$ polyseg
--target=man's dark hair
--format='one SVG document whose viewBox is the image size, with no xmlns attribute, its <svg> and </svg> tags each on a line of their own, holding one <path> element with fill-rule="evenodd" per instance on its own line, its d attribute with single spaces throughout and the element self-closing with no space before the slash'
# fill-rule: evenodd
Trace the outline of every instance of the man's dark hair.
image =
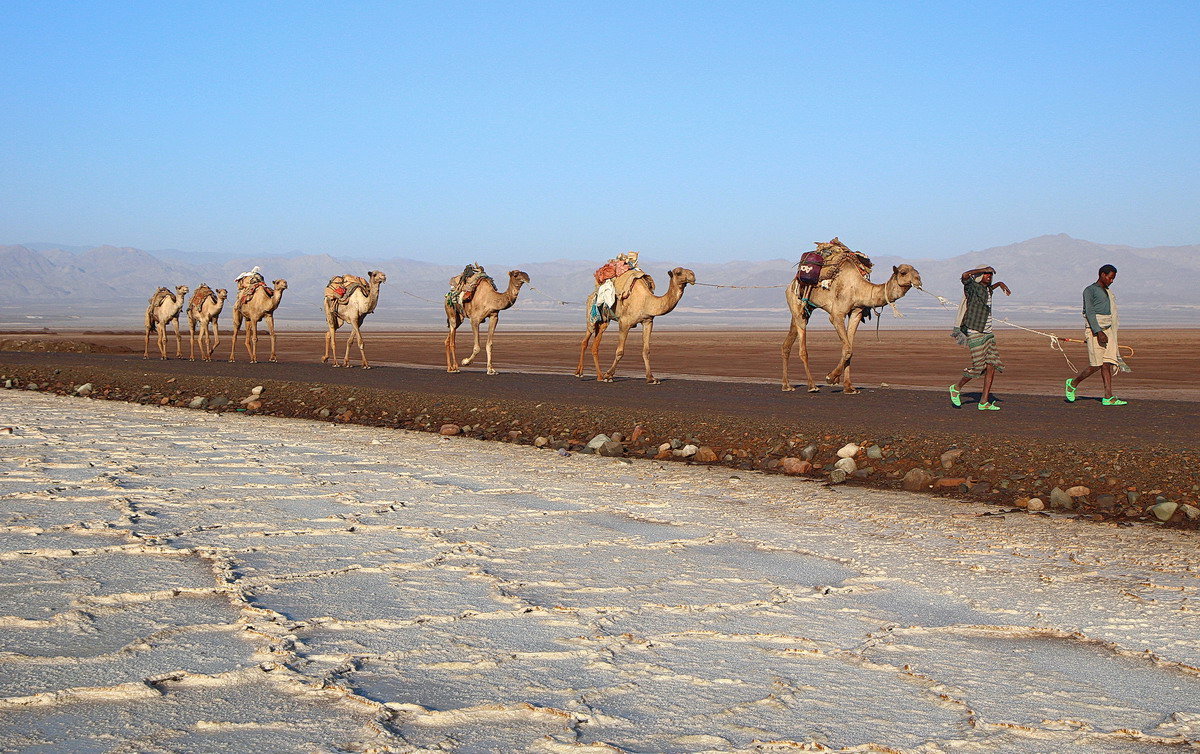
<svg viewBox="0 0 1200 754">
<path fill-rule="evenodd" d="M 1099 268 L 1099 275 L 1103 275 L 1111 273 L 1116 273 L 1117 269 L 1114 265 L 1110 264 L 1106 264 Z"/>
</svg>

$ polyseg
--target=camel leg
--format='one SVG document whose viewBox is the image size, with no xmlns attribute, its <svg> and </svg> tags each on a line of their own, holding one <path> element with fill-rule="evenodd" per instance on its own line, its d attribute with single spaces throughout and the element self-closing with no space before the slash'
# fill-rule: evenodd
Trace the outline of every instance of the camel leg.
<svg viewBox="0 0 1200 754">
<path fill-rule="evenodd" d="M 790 384 L 789 375 L 789 366 L 791 351 L 794 344 L 798 336 L 798 329 L 794 314 L 789 321 L 789 329 L 781 350 L 783 371 L 782 372 L 782 391 L 794 391 L 795 388 Z"/>
<path fill-rule="evenodd" d="M 336 355 L 336 336 L 335 334 L 336 328 L 333 322 L 331 321 L 329 311 L 326 312 L 327 320 L 327 330 L 324 345 L 325 347 L 321 362 L 326 363 L 330 361 L 332 355 L 332 366 L 338 366 Z"/>
<path fill-rule="evenodd" d="M 355 333 L 362 361 L 362 369 L 370 369 L 371 367 L 365 353 L 363 338 L 361 332 L 361 321 L 358 326 L 355 327 Z"/>
<path fill-rule="evenodd" d="M 799 341 L 799 351 L 804 368 L 808 387 L 808 392 L 819 392 L 819 388 L 816 385 L 810 367 L 809 354 L 807 348 L 807 331 L 808 317 L 803 317 L 798 321 Z"/>
<path fill-rule="evenodd" d="M 233 328 L 231 344 L 231 350 L 229 358 L 229 362 L 234 362 L 235 360 L 236 347 L 239 333 L 242 323 L 242 317 L 240 313 L 235 310 L 233 318 Z"/>
<path fill-rule="evenodd" d="M 583 374 L 585 357 L 588 345 L 592 335 L 593 326 L 589 323 L 585 329 L 585 334 L 580 344 L 580 351 L 578 364 L 574 374 L 578 378 L 582 378 Z"/>
<path fill-rule="evenodd" d="M 148 324 L 145 331 L 144 355 L 144 359 L 149 359 L 149 351 L 150 333 L 153 328 L 152 325 Z"/>
<path fill-rule="evenodd" d="M 647 384 L 659 384 L 662 382 L 653 376 L 650 365 L 650 341 L 653 325 L 653 320 L 651 319 L 643 323 L 642 340 L 642 354 L 646 372 Z"/>
<path fill-rule="evenodd" d="M 606 322 L 596 324 L 591 346 L 591 352 L 597 376 L 597 381 L 611 381 L 611 378 L 606 380 L 601 370 L 599 359 L 599 351 L 603 334 L 609 324 Z"/>
<path fill-rule="evenodd" d="M 485 343 L 486 366 L 486 374 L 490 375 L 494 375 L 498 373 L 493 367 L 492 362 L 492 347 L 495 329 L 498 323 L 498 313 L 494 313 L 490 316 L 486 344 Z"/>
<path fill-rule="evenodd" d="M 271 354 L 269 360 L 271 362 L 278 362 L 276 354 L 276 336 L 274 324 L 273 313 L 267 313 L 266 317 L 271 344 Z"/>
<path fill-rule="evenodd" d="M 481 349 L 480 342 L 480 323 L 473 317 L 469 319 L 473 335 L 473 349 L 470 355 L 461 361 L 463 366 L 470 365 Z"/>
<path fill-rule="evenodd" d="M 197 336 L 197 322 L 189 314 L 189 361 L 195 361 L 195 351 Z M 201 349 L 203 352 L 203 343 L 201 343 Z"/>
<path fill-rule="evenodd" d="M 857 321 L 861 321 L 861 311 L 835 318 L 831 313 L 830 319 L 842 344 L 842 353 L 838 364 L 826 377 L 827 384 L 835 385 L 849 367 L 852 359 L 853 350 L 853 339 L 852 332 L 848 329 L 846 320 L 849 319 L 853 324 L 853 329 L 857 330 Z M 847 379 L 844 385 L 843 394 L 852 394 L 857 392 Z M 858 320 L 854 321 L 856 313 Z"/>
<path fill-rule="evenodd" d="M 257 334 L 258 320 L 252 320 L 248 319 L 246 325 L 246 331 L 244 344 L 247 352 L 250 363 L 257 363 Z"/>
<path fill-rule="evenodd" d="M 447 316 L 448 332 L 445 342 L 445 352 L 447 363 L 447 373 L 455 373 L 460 372 L 456 354 L 456 335 L 457 329 L 462 323 L 455 312 L 448 312 Z"/>
<path fill-rule="evenodd" d="M 350 323 L 352 330 L 348 337 L 342 366 L 349 367 L 349 355 L 352 344 L 357 342 L 360 352 L 360 356 L 362 363 L 362 368 L 366 369 L 370 368 L 364 352 L 362 338 L 359 323 L 352 320 Z"/>
<path fill-rule="evenodd" d="M 160 355 L 160 360 L 167 360 L 167 334 L 166 323 L 161 323 L 158 329 L 156 342 Z"/>
<path fill-rule="evenodd" d="M 181 331 L 179 318 L 177 315 L 173 320 L 173 324 L 176 341 L 176 350 L 175 359 L 182 359 L 182 348 Z"/>
<path fill-rule="evenodd" d="M 626 326 L 622 324 L 619 331 L 619 338 L 615 354 L 614 360 L 610 369 L 605 376 L 605 381 L 612 382 L 617 366 L 622 358 L 627 339 L 632 326 Z"/>
<path fill-rule="evenodd" d="M 855 339 L 857 330 L 861 323 L 863 318 L 862 309 L 857 309 L 851 315 L 847 333 L 848 350 L 843 373 L 843 394 L 853 394 L 858 392 L 852 383 L 851 374 L 851 359 L 853 352 Z"/>
<path fill-rule="evenodd" d="M 210 341 L 206 360 L 211 361 L 212 357 L 220 343 L 219 330 L 219 323 L 218 319 L 214 317 L 211 321 L 212 327 L 212 338 Z M 204 332 L 208 332 L 207 327 Z"/>
</svg>

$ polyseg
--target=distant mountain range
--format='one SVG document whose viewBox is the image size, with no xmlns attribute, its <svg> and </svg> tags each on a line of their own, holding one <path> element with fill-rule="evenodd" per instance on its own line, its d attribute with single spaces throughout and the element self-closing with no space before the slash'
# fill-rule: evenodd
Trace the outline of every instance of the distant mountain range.
<svg viewBox="0 0 1200 754">
<path fill-rule="evenodd" d="M 148 251 L 124 247 L 65 247 L 52 244 L 0 245 L 0 328 L 140 329 L 147 298 L 157 286 L 208 284 L 233 289 L 233 277 L 257 264 L 268 281 L 283 278 L 290 284 L 276 317 L 281 328 L 306 329 L 322 327 L 321 290 L 332 275 L 350 272 L 365 276 L 368 270 L 379 269 L 388 274 L 371 327 L 395 329 L 439 329 L 445 326 L 441 302 L 451 278 L 468 260 L 439 264 L 406 259 L 336 258 L 326 254 L 301 254 L 238 258 L 173 250 Z M 1122 321 L 1128 325 L 1197 325 L 1200 309 L 1196 285 L 1200 277 L 1200 245 L 1144 248 L 1099 244 L 1058 234 L 942 259 L 904 259 L 873 255 L 876 283 L 885 280 L 893 266 L 905 262 L 918 267 L 927 289 L 957 302 L 961 294 L 960 272 L 982 264 L 992 264 L 1014 293 L 997 301 L 997 314 L 1028 324 L 1061 326 L 1079 323 L 1081 289 L 1095 278 L 1100 264 L 1114 263 L 1120 271 L 1116 286 Z M 666 270 L 680 265 L 695 270 L 698 282 L 740 287 L 689 289 L 679 307 L 660 323 L 673 328 L 784 328 L 788 319 L 781 289 L 754 287 L 783 285 L 792 277 L 796 260 L 734 261 L 707 264 L 642 256 L 642 267 L 666 288 Z M 501 315 L 507 327 L 566 329 L 582 328 L 582 302 L 593 287 L 592 273 L 605 259 L 523 263 L 515 259 L 513 268 L 527 271 L 532 281 L 513 308 Z M 897 304 L 906 319 L 896 320 L 885 310 L 883 327 L 948 327 L 952 316 L 935 299 L 915 290 Z M 509 270 L 488 270 L 503 287 Z"/>
</svg>

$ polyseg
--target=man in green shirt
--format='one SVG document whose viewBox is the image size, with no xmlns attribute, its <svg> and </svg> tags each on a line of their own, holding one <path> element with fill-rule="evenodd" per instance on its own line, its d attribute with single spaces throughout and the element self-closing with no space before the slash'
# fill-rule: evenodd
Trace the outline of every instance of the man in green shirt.
<svg viewBox="0 0 1200 754">
<path fill-rule="evenodd" d="M 963 370 L 961 379 L 949 387 L 951 403 L 956 407 L 961 407 L 961 389 L 972 379 L 982 376 L 984 380 L 983 390 L 977 408 L 981 410 L 1000 410 L 991 397 L 991 389 L 995 374 L 1004 370 L 992 329 L 991 297 L 994 289 L 999 288 L 1007 295 L 1011 295 L 1010 289 L 1002 282 L 992 282 L 995 271 L 990 265 L 965 271 L 961 277 L 964 288 L 964 295 L 954 333 L 955 339 L 969 348 L 972 361 L 971 366 Z"/>
<path fill-rule="evenodd" d="M 1079 382 L 1097 372 L 1101 371 L 1104 387 L 1103 406 L 1126 406 L 1127 402 L 1115 397 L 1112 390 L 1113 369 L 1121 364 L 1117 341 L 1118 325 L 1116 301 L 1110 289 L 1118 271 L 1112 264 L 1105 264 L 1099 269 L 1098 280 L 1085 288 L 1083 292 L 1083 313 L 1086 324 L 1084 333 L 1089 355 L 1089 366 L 1065 381 L 1065 400 L 1074 403 Z"/>
</svg>

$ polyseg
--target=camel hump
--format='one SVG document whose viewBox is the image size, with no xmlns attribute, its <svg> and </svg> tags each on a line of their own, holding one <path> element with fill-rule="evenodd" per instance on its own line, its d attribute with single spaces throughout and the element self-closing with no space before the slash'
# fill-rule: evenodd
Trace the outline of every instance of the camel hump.
<svg viewBox="0 0 1200 754">
<path fill-rule="evenodd" d="M 346 284 L 355 283 L 362 287 L 368 287 L 368 280 L 362 277 L 354 275 L 343 275 L 342 278 Z"/>
</svg>

